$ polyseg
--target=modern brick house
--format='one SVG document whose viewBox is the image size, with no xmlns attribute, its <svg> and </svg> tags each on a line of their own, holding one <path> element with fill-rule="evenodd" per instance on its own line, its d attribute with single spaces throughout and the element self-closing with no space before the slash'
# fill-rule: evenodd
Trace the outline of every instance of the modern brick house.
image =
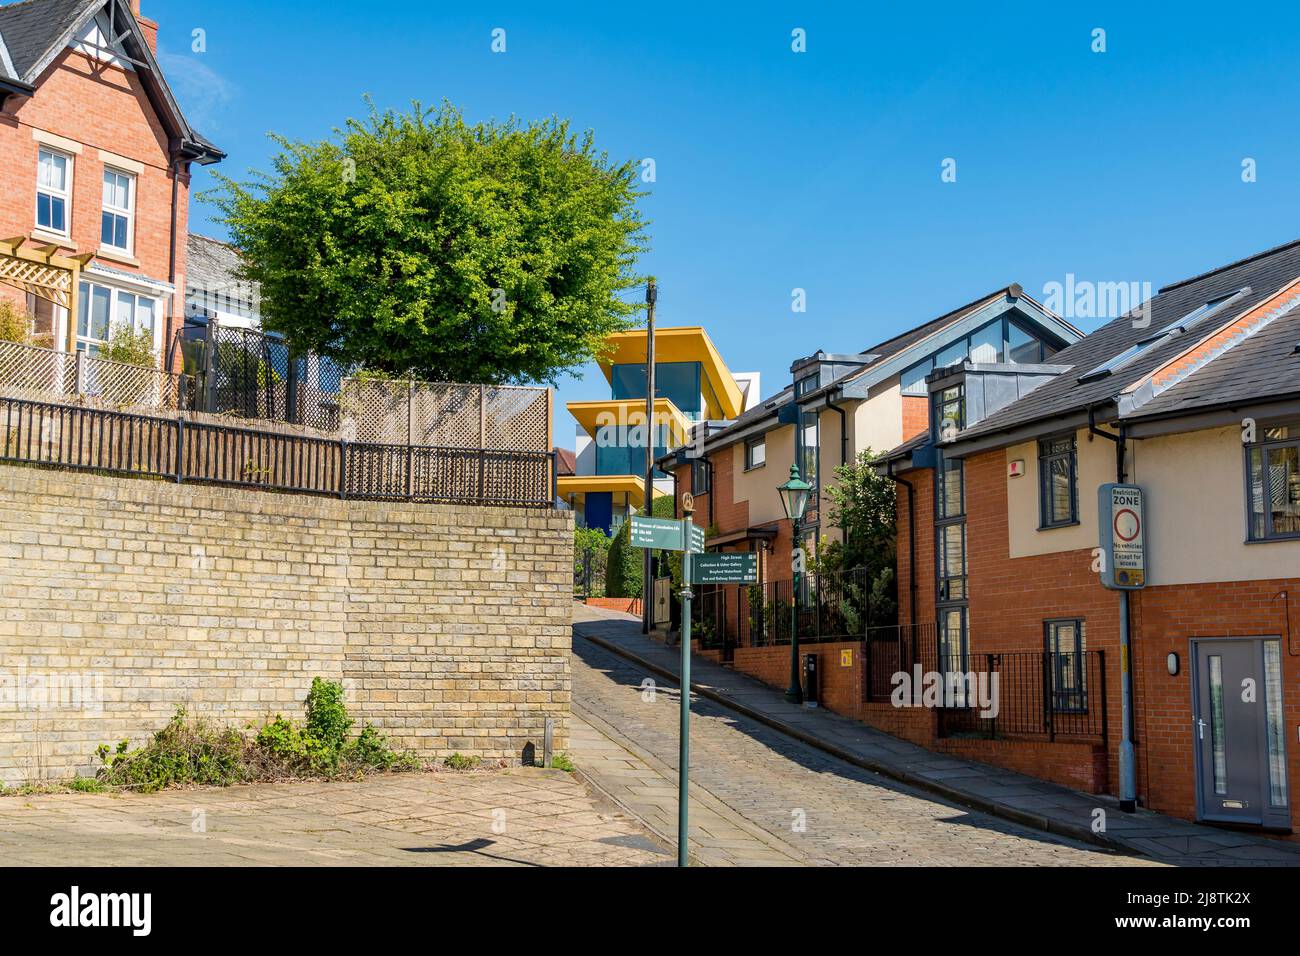
<svg viewBox="0 0 1300 956">
<path fill-rule="evenodd" d="M 884 455 L 878 466 L 912 488 L 897 499 L 901 626 L 895 644 L 868 645 L 863 652 L 882 665 L 864 696 L 861 718 L 915 741 L 1097 792 L 1118 793 L 1121 673 L 1119 597 L 1098 582 L 1098 486 L 1119 480 L 1139 484 L 1145 495 L 1148 586 L 1130 596 L 1137 800 L 1152 809 L 1187 818 L 1290 832 L 1300 797 L 1300 695 L 1300 355 L 1300 241 L 1167 286 L 1151 302 L 1050 357 L 1050 366 L 1030 371 L 972 360 L 927 375 L 929 431 Z M 888 671 L 919 664 L 927 669 L 999 673 L 1002 703 L 997 719 L 983 719 L 960 699 L 937 708 L 894 707 L 888 700 Z"/>
<path fill-rule="evenodd" d="M 225 154 L 190 127 L 170 90 L 156 59 L 157 24 L 141 16 L 136 0 L 25 0 L 0 7 L 0 267 L 0 293 L 28 310 L 37 330 L 62 349 L 95 353 L 119 324 L 152 334 L 159 354 L 183 317 L 189 189 L 191 165 L 218 162 Z"/>
<path fill-rule="evenodd" d="M 771 611 L 791 603 L 791 528 L 776 489 L 789 475 L 792 462 L 816 489 L 800 530 L 805 554 L 815 555 L 820 542 L 839 539 L 841 531 L 831 523 L 824 491 L 834 480 L 834 470 L 869 449 L 880 453 L 927 429 L 928 402 L 926 376 L 933 370 L 974 358 L 1035 370 L 1062 348 L 1081 339 L 1081 333 L 1023 292 L 1016 284 L 992 292 L 863 351 L 846 354 L 819 351 L 791 364 L 792 383 L 732 421 L 706 423 L 701 456 L 686 448 L 663 460 L 680 491 L 691 491 L 695 499 L 694 521 L 708 529 L 708 551 L 758 551 L 763 609 L 749 589 L 732 586 L 706 589 L 697 603 L 706 618 L 706 646 L 740 669 L 782 685 L 788 670 L 789 648 L 779 647 L 781 636 L 755 634 L 761 616 L 767 613 L 766 629 L 779 631 L 789 614 Z M 797 599 L 810 631 L 820 627 L 811 588 L 803 587 Z"/>
</svg>

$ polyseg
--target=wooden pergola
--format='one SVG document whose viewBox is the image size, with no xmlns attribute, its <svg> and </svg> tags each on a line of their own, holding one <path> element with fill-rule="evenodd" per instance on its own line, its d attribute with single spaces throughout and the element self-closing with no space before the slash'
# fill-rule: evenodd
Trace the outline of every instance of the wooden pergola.
<svg viewBox="0 0 1300 956">
<path fill-rule="evenodd" d="M 0 282 L 49 301 L 64 308 L 68 314 L 66 345 L 69 352 L 75 352 L 80 273 L 93 254 L 74 256 L 59 255 L 59 246 L 52 244 L 28 244 L 27 236 L 0 239 Z"/>
</svg>

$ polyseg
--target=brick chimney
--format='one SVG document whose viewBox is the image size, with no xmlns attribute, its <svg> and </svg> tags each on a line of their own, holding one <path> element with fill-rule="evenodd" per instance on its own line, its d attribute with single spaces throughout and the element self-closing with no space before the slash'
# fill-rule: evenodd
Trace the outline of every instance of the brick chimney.
<svg viewBox="0 0 1300 956">
<path fill-rule="evenodd" d="M 156 56 L 157 53 L 157 42 L 158 26 L 157 22 L 142 16 L 140 8 L 140 0 L 129 0 L 129 5 L 132 12 L 140 26 L 141 30 L 150 49 Z"/>
</svg>

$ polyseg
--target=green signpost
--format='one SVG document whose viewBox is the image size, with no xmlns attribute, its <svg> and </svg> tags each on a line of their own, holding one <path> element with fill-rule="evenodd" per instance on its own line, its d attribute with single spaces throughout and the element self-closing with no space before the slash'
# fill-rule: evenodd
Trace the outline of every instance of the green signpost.
<svg viewBox="0 0 1300 956">
<path fill-rule="evenodd" d="M 631 519 L 630 544 L 635 547 L 656 550 L 683 551 L 683 522 L 675 519 L 656 518 L 637 515 L 632 515 Z"/>
<path fill-rule="evenodd" d="M 691 584 L 752 584 L 758 582 L 758 554 L 751 552 L 720 553 L 700 554 L 692 559 Z"/>
<path fill-rule="evenodd" d="M 642 548 L 683 552 L 682 563 L 683 590 L 679 593 L 682 601 L 682 623 L 680 681 L 678 867 L 688 866 L 688 794 L 689 758 L 691 609 L 693 574 L 693 562 L 713 557 L 702 554 L 704 543 L 704 530 L 696 526 L 692 520 L 693 498 L 687 493 L 682 499 L 685 518 L 679 520 L 655 518 L 636 515 L 631 516 L 630 544 Z"/>
</svg>

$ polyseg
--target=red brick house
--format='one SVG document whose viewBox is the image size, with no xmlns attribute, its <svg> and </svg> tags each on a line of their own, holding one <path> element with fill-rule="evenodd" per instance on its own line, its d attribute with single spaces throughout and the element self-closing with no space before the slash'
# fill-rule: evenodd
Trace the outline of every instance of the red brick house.
<svg viewBox="0 0 1300 956">
<path fill-rule="evenodd" d="M 32 314 L 36 330 L 65 350 L 97 351 L 117 324 L 152 333 L 158 354 L 182 319 L 190 173 L 192 165 L 219 162 L 225 155 L 188 125 L 156 60 L 157 24 L 141 16 L 136 0 L 25 0 L 0 7 L 0 252 L 0 293 Z"/>
<path fill-rule="evenodd" d="M 1099 582 L 1099 520 L 1098 487 L 1111 481 L 1135 482 L 1145 495 L 1148 586 L 1129 597 L 1137 802 L 1178 817 L 1286 832 L 1295 828 L 1300 792 L 1300 527 L 1300 241 L 1162 288 L 1146 311 L 1125 315 L 1055 355 L 1030 383 L 1015 368 L 966 362 L 928 375 L 930 431 L 886 454 L 878 466 L 913 489 L 898 499 L 898 561 L 903 625 L 897 635 L 863 651 L 880 663 L 859 716 L 871 723 L 924 744 L 1097 792 L 1119 793 L 1121 663 L 1119 597 Z M 1001 712 L 989 720 L 959 699 L 935 708 L 897 707 L 889 700 L 889 673 L 918 663 L 926 670 L 999 673 Z M 1019 390 L 1002 387 L 1008 378 L 1021 378 Z"/>
</svg>

